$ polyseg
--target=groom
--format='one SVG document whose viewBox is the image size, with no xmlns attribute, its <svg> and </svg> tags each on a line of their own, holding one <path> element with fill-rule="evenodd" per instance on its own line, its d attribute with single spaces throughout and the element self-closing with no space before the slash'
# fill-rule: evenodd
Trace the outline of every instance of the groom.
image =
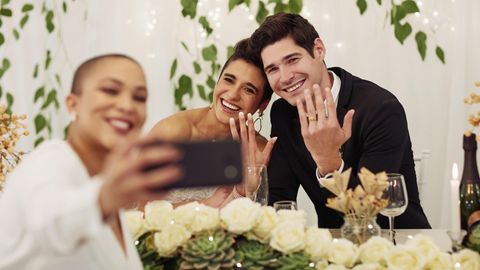
<svg viewBox="0 0 480 270">
<path fill-rule="evenodd" d="M 301 184 L 316 207 L 319 227 L 338 228 L 343 224 L 343 217 L 337 212 L 325 206 L 327 198 L 334 196 L 319 183 L 319 179 L 331 177 L 332 171 L 352 168 L 352 176 L 348 187 L 355 187 L 359 182 L 356 174 L 363 166 L 374 172 L 384 171 L 404 174 L 409 200 L 405 213 L 395 218 L 395 228 L 431 228 L 420 204 L 410 140 L 405 113 L 402 106 L 393 94 L 373 83 L 357 77 L 338 67 L 327 69 L 324 59 L 326 51 L 323 43 L 314 27 L 300 15 L 280 13 L 269 17 L 251 36 L 251 44 L 260 56 L 269 82 L 274 92 L 282 98 L 275 101 L 271 109 L 272 137 L 279 137 L 273 150 L 269 167 L 270 203 L 281 200 L 296 200 L 298 189 Z M 380 215 L 377 222 L 384 228 L 388 228 L 388 220 Z"/>
</svg>

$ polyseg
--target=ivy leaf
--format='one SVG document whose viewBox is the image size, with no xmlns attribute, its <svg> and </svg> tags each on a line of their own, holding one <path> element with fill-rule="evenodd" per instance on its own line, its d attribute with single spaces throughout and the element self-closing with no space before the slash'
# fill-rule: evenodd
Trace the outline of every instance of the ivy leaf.
<svg viewBox="0 0 480 270">
<path fill-rule="evenodd" d="M 37 63 L 34 68 L 33 74 L 33 78 L 37 78 L 38 74 L 39 65 Z"/>
<path fill-rule="evenodd" d="M 291 12 L 296 14 L 300 13 L 303 7 L 303 0 L 289 0 L 288 5 L 288 7 L 290 11 Z"/>
<path fill-rule="evenodd" d="M 49 67 L 51 62 L 51 54 L 50 50 L 47 50 L 45 62 L 44 67 L 46 71 Z"/>
<path fill-rule="evenodd" d="M 196 61 L 194 61 L 193 64 L 194 70 L 196 74 L 199 74 L 201 71 L 202 70 L 200 64 Z"/>
<path fill-rule="evenodd" d="M 228 7 L 229 8 L 229 12 L 231 12 L 233 9 L 234 8 L 237 6 L 238 6 L 243 3 L 243 0 L 229 0 Z"/>
<path fill-rule="evenodd" d="M 35 93 L 34 98 L 34 103 L 36 103 L 37 102 L 39 98 L 44 97 L 45 93 L 45 89 L 42 85 L 42 87 L 38 88 Z"/>
<path fill-rule="evenodd" d="M 67 13 L 68 9 L 67 3 L 64 1 L 63 0 L 62 8 L 64 13 Z"/>
<path fill-rule="evenodd" d="M 0 31 L 0 46 L 2 46 L 4 44 L 5 40 L 4 36 Z"/>
<path fill-rule="evenodd" d="M 34 120 L 35 126 L 35 133 L 40 133 L 47 125 L 47 119 L 41 114 L 37 114 L 37 117 L 36 115 Z"/>
<path fill-rule="evenodd" d="M 406 13 L 408 14 L 413 13 L 419 12 L 420 11 L 415 1 L 411 0 L 404 0 L 401 5 Z"/>
<path fill-rule="evenodd" d="M 21 28 L 23 29 L 29 18 L 29 15 L 27 14 L 25 14 L 22 18 L 20 22 L 20 28 Z"/>
<path fill-rule="evenodd" d="M 216 74 L 218 70 L 219 70 L 221 66 L 219 64 L 215 62 L 211 62 L 211 65 L 212 75 Z"/>
<path fill-rule="evenodd" d="M 394 26 L 394 33 L 397 40 L 403 45 L 403 44 L 405 40 L 412 32 L 412 28 L 410 24 L 408 23 L 403 24 L 403 25 L 397 22 Z"/>
<path fill-rule="evenodd" d="M 206 83 L 209 88 L 213 90 L 215 87 L 216 83 L 214 79 L 213 80 L 212 76 L 208 76 Z"/>
<path fill-rule="evenodd" d="M 17 29 L 13 29 L 12 32 L 13 35 L 16 40 L 19 40 L 20 36 L 18 30 Z"/>
<path fill-rule="evenodd" d="M 405 11 L 404 7 L 400 5 L 395 5 L 392 7 L 391 14 L 391 24 L 393 25 L 396 23 L 400 23 L 401 20 L 406 17 L 407 13 Z"/>
<path fill-rule="evenodd" d="M 23 5 L 22 8 L 22 12 L 25 13 L 30 11 L 34 9 L 34 6 L 31 4 L 27 3 Z"/>
<path fill-rule="evenodd" d="M 51 104 L 53 103 L 57 103 L 55 102 L 57 99 L 57 91 L 55 89 L 51 89 L 51 90 L 47 96 L 47 97 L 44 103 L 41 108 L 42 110 L 46 108 Z"/>
<path fill-rule="evenodd" d="M 375 1 L 379 4 L 377 5 L 382 5 L 382 0 L 377 0 Z"/>
<path fill-rule="evenodd" d="M 250 7 L 251 3 L 251 0 L 245 0 L 243 1 L 247 7 Z"/>
<path fill-rule="evenodd" d="M 445 64 L 445 58 L 443 49 L 441 47 L 437 46 L 436 49 L 436 54 L 439 60 L 444 64 Z"/>
<path fill-rule="evenodd" d="M 182 15 L 185 17 L 189 16 L 193 19 L 196 15 L 197 7 L 198 0 L 181 0 L 182 10 Z"/>
<path fill-rule="evenodd" d="M 262 2 L 259 2 L 259 4 L 256 16 L 256 20 L 258 24 L 264 23 L 263 22 L 268 15 L 269 13 L 265 6 L 266 5 Z"/>
<path fill-rule="evenodd" d="M 202 57 L 203 57 L 205 61 L 216 61 L 217 59 L 217 49 L 215 45 L 213 44 L 209 46 L 202 49 Z"/>
<path fill-rule="evenodd" d="M 36 139 L 34 143 L 34 146 L 35 148 L 39 146 L 44 140 L 44 138 L 42 137 L 40 137 Z"/>
<path fill-rule="evenodd" d="M 170 79 L 172 79 L 176 72 L 177 66 L 177 59 L 176 57 L 172 63 L 170 70 Z"/>
<path fill-rule="evenodd" d="M 208 98 L 205 91 L 205 87 L 202 85 L 197 85 L 197 90 L 198 88 L 199 95 L 203 100 L 207 100 Z"/>
<path fill-rule="evenodd" d="M 211 103 L 213 100 L 213 90 L 209 93 L 208 97 L 208 101 Z"/>
<path fill-rule="evenodd" d="M 14 100 L 14 98 L 12 94 L 7 92 L 6 94 L 7 104 L 7 110 L 9 110 L 13 104 Z"/>
<path fill-rule="evenodd" d="M 228 46 L 227 49 L 227 59 L 231 57 L 233 55 L 234 51 L 234 47 L 232 46 Z M 261 3 L 263 2 L 258 2 Z"/>
<path fill-rule="evenodd" d="M 422 31 L 418 31 L 415 36 L 415 39 L 417 44 L 417 48 L 422 60 L 425 60 L 426 53 L 427 47 L 426 43 L 427 37 L 427 35 Z"/>
<path fill-rule="evenodd" d="M 275 6 L 274 9 L 274 14 L 276 14 L 282 12 L 288 12 L 289 10 L 288 11 L 288 7 L 287 5 L 282 3 L 281 1 L 277 1 Z"/>
<path fill-rule="evenodd" d="M 56 73 L 55 76 L 56 82 L 57 82 L 59 87 L 62 88 L 61 78 L 60 77 L 58 73 Z"/>
<path fill-rule="evenodd" d="M 5 5 L 9 4 L 10 0 L 2 0 L 1 3 L 3 5 Z"/>
<path fill-rule="evenodd" d="M 363 15 L 367 8 L 367 4 L 366 0 L 357 0 L 356 4 L 359 9 L 361 15 Z"/>
<path fill-rule="evenodd" d="M 9 69 L 11 65 L 10 66 L 10 62 L 9 59 L 5 58 L 4 58 L 2 62 L 2 68 L 4 72 Z"/>
<path fill-rule="evenodd" d="M 207 32 L 207 36 L 208 36 L 212 33 L 213 29 L 211 28 L 209 23 L 206 17 L 205 16 L 201 16 L 199 19 L 199 22 L 204 30 Z"/>
<path fill-rule="evenodd" d="M 4 8 L 0 9 L 0 15 L 7 17 L 11 17 L 12 15 L 12 10 L 7 8 Z"/>
<path fill-rule="evenodd" d="M 191 77 L 190 77 L 186 75 L 182 75 L 179 79 L 179 88 L 183 90 L 181 91 L 184 93 L 188 93 L 190 97 L 190 99 L 193 95 L 193 90 L 192 81 Z"/>
<path fill-rule="evenodd" d="M 52 10 L 49 10 L 46 15 L 45 17 L 46 27 L 49 33 L 53 32 L 53 31 L 55 27 L 53 23 L 54 14 Z"/>
<path fill-rule="evenodd" d="M 189 49 L 185 42 L 182 41 L 181 44 L 186 51 L 190 53 Z"/>
<path fill-rule="evenodd" d="M 3 89 L 1 85 L 0 86 L 0 100 L 3 95 Z"/>
</svg>

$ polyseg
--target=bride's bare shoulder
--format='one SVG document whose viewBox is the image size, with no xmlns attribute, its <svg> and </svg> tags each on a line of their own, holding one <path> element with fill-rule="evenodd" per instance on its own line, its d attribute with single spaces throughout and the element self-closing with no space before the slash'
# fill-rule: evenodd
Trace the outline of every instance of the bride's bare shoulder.
<svg viewBox="0 0 480 270">
<path fill-rule="evenodd" d="M 172 141 L 186 141 L 191 140 L 194 128 L 196 124 L 201 118 L 204 112 L 204 107 L 199 109 L 192 109 L 179 112 L 161 120 L 153 127 L 149 133 L 149 136 L 154 136 L 159 138 L 163 140 Z"/>
</svg>

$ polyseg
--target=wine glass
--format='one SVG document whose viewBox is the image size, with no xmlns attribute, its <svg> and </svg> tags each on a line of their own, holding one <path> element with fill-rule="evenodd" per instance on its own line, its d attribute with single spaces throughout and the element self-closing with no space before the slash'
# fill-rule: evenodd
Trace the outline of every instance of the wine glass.
<svg viewBox="0 0 480 270">
<path fill-rule="evenodd" d="M 285 200 L 281 200 L 283 201 L 278 201 L 273 204 L 273 206 L 276 211 L 283 210 L 298 210 L 297 205 L 295 201 Z"/>
<path fill-rule="evenodd" d="M 265 165 L 251 165 L 247 166 L 246 179 L 246 186 L 245 184 L 246 192 L 246 196 L 252 200 L 259 203 L 263 206 L 263 205 L 267 205 L 268 201 L 268 182 L 267 169 Z"/>
<path fill-rule="evenodd" d="M 408 196 L 403 175 L 395 173 L 387 173 L 387 179 L 388 185 L 383 193 L 382 198 L 388 200 L 388 204 L 385 208 L 380 211 L 381 214 L 388 217 L 389 221 L 389 230 L 390 240 L 395 244 L 394 218 L 395 217 L 401 215 L 406 209 L 408 205 Z"/>
</svg>

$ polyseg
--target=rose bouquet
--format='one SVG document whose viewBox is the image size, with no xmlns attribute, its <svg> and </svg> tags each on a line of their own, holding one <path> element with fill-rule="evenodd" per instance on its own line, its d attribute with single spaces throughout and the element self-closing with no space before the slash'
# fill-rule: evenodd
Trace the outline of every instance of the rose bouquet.
<svg viewBox="0 0 480 270">
<path fill-rule="evenodd" d="M 480 265 L 480 255 L 470 250 L 465 250 L 453 255 L 440 251 L 429 237 L 418 235 L 404 244 L 395 246 L 388 240 L 380 237 L 374 237 L 359 246 L 346 239 L 334 239 L 329 230 L 306 226 L 306 216 L 304 211 L 282 210 L 275 212 L 272 207 L 262 206 L 246 198 L 233 201 L 220 210 L 194 202 L 173 209 L 170 203 L 162 201 L 148 203 L 144 213 L 137 211 L 128 211 L 126 215 L 129 228 L 134 238 L 145 269 L 278 269 L 401 269 L 453 269 L 453 265 L 460 265 L 464 269 L 478 269 Z"/>
</svg>

